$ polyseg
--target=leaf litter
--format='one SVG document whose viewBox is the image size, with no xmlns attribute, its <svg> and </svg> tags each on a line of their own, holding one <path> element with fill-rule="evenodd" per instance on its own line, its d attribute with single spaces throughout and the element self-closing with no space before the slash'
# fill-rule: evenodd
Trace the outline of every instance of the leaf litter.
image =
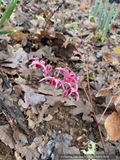
<svg viewBox="0 0 120 160">
<path fill-rule="evenodd" d="M 74 72 L 82 79 L 85 88 L 87 88 L 86 75 L 86 71 L 85 67 L 73 44 L 67 42 L 68 35 L 74 42 L 74 37 L 77 37 L 76 45 L 83 55 L 81 39 L 79 36 L 79 30 L 77 29 L 66 27 L 69 24 L 74 22 L 86 21 L 89 15 L 89 10 L 91 6 L 91 2 L 82 1 L 80 5 L 76 0 L 64 2 L 62 7 L 49 19 L 49 17 L 56 9 L 58 5 L 56 1 L 47 2 L 47 3 L 34 1 L 30 2 L 18 1 L 17 8 L 13 13 L 11 17 L 10 22 L 6 21 L 3 26 L 3 29 L 12 29 L 12 24 L 17 30 L 17 32 L 8 34 L 7 37 L 0 37 L 0 81 L 0 95 L 2 107 L 0 105 L 0 109 L 2 114 L 0 123 L 1 141 L 11 148 L 15 150 L 21 158 L 25 158 L 27 160 L 36 160 L 40 158 L 47 159 L 58 159 L 60 154 L 74 154 L 81 155 L 80 150 L 88 148 L 87 143 L 87 139 L 93 135 L 93 140 L 99 145 L 99 153 L 103 154 L 100 140 L 90 105 L 84 93 L 80 81 L 78 84 L 78 90 L 80 97 L 78 101 L 76 102 L 74 93 L 68 97 L 64 97 L 62 89 L 59 87 L 56 89 L 46 81 L 41 83 L 37 82 L 44 77 L 43 69 L 37 70 L 33 68 L 28 68 L 30 58 L 34 57 L 38 57 L 46 63 L 52 65 L 53 69 L 55 68 L 62 67 Z M 119 54 L 119 35 L 113 31 L 118 27 L 118 23 L 116 20 L 114 26 L 110 32 L 111 36 L 108 35 L 104 43 L 102 43 L 98 40 L 94 47 L 88 64 L 91 92 L 97 118 L 99 119 L 103 111 L 110 96 L 108 92 L 112 92 L 115 86 L 114 81 L 119 78 L 119 63 L 120 59 Z M 120 96 L 118 95 L 112 99 L 112 104 L 115 111 L 109 107 L 105 116 L 108 115 L 107 120 L 103 119 L 105 123 L 105 128 L 102 122 L 101 125 L 106 149 L 110 154 L 112 149 L 114 155 L 116 150 L 120 153 L 119 136 L 119 125 L 116 128 L 116 124 L 119 124 L 119 107 Z M 92 45 L 92 40 L 85 40 L 91 31 L 91 25 L 85 23 L 81 24 L 82 32 L 82 36 L 87 56 Z M 106 138 L 113 140 L 119 139 L 115 142 L 105 141 Z M 3 124 L 5 118 L 5 123 L 7 122 L 10 124 Z M 92 29 L 95 30 L 95 24 Z M 2 6 L 3 8 L 4 2 L 3 1 Z"/>
</svg>

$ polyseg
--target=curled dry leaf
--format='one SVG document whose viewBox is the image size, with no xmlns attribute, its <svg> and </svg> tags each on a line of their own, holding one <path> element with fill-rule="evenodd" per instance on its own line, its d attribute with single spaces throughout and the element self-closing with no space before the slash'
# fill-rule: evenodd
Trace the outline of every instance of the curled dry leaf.
<svg viewBox="0 0 120 160">
<path fill-rule="evenodd" d="M 107 131 L 107 141 L 108 139 L 113 140 L 117 140 L 120 136 L 120 106 L 117 107 L 117 112 L 113 112 L 112 114 L 108 116 L 104 124 Z"/>
<path fill-rule="evenodd" d="M 116 107 L 119 103 L 120 105 L 120 95 L 116 96 L 114 96 L 112 100 L 113 103 Z"/>
<path fill-rule="evenodd" d="M 106 95 L 108 90 L 109 90 L 108 86 L 107 88 L 100 89 L 96 95 L 96 97 L 105 96 Z"/>
<path fill-rule="evenodd" d="M 96 95 L 96 97 L 105 96 L 109 90 L 115 86 L 116 86 L 116 81 L 113 79 L 112 78 L 110 86 L 106 88 L 100 89 Z"/>
<path fill-rule="evenodd" d="M 104 60 L 113 65 L 119 65 L 119 60 L 117 58 L 110 54 L 106 53 L 107 54 L 103 54 L 103 58 L 106 59 Z"/>
</svg>

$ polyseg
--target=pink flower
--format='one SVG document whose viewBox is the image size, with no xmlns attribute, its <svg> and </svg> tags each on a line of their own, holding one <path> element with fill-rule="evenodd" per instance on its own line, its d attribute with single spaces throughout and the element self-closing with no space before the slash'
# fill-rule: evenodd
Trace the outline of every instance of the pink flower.
<svg viewBox="0 0 120 160">
<path fill-rule="evenodd" d="M 49 65 L 46 65 L 45 69 L 44 67 L 44 72 L 45 76 L 52 70 L 52 66 L 48 64 Z"/>
<path fill-rule="evenodd" d="M 79 81 L 81 79 L 79 78 L 81 77 L 77 76 L 75 77 L 76 81 Z"/>
<path fill-rule="evenodd" d="M 74 72 L 70 72 L 69 74 L 69 71 L 67 69 L 63 68 L 57 68 L 55 69 L 60 71 L 61 70 L 65 73 L 63 82 L 73 82 L 75 84 L 76 88 L 76 91 L 78 89 L 78 85 L 75 79 L 73 78 L 76 76 Z M 54 72 L 54 74 L 55 74 L 55 73 Z"/>
<path fill-rule="evenodd" d="M 79 95 L 77 91 L 78 90 L 76 90 L 72 87 L 70 83 L 66 82 L 64 82 L 62 83 L 63 91 L 63 95 L 66 96 L 68 95 L 69 97 L 72 93 L 76 93 L 77 97 L 77 101 L 76 99 L 77 102 L 79 98 Z M 67 84 L 67 88 L 66 90 L 64 84 Z"/>
<path fill-rule="evenodd" d="M 55 69 L 57 70 L 54 72 L 54 76 L 57 77 L 59 76 L 60 70 Z"/>
<path fill-rule="evenodd" d="M 38 61 L 37 60 L 39 61 L 39 57 L 33 58 L 33 57 L 29 59 L 29 61 L 32 60 Z"/>
<path fill-rule="evenodd" d="M 45 62 L 43 61 L 39 61 L 39 57 L 35 57 L 37 58 L 31 58 L 28 60 L 35 60 L 27 67 L 33 66 L 31 65 L 35 65 L 36 68 L 44 68 L 44 72 L 45 76 L 52 70 L 52 66 L 48 64 L 48 65 L 45 66 Z"/>
<path fill-rule="evenodd" d="M 57 87 L 57 86 L 60 82 L 60 86 L 62 82 L 60 80 L 56 79 L 53 77 L 47 77 L 42 79 L 38 82 L 40 82 L 44 80 L 49 80 L 50 81 L 50 85 L 54 85 L 56 89 Z"/>
<path fill-rule="evenodd" d="M 45 62 L 43 61 L 39 61 L 38 57 L 34 58 L 29 59 L 31 60 L 33 59 L 34 61 L 27 67 L 33 66 L 31 65 L 35 65 L 36 68 L 41 68 L 42 66 L 45 70 L 45 64 L 44 66 Z"/>
</svg>

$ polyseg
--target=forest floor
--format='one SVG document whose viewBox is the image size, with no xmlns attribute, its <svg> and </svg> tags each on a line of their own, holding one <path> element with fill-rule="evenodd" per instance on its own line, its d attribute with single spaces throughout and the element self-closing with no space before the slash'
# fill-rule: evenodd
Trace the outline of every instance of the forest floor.
<svg viewBox="0 0 120 160">
<path fill-rule="evenodd" d="M 63 4 L 63 0 L 55 1 L 41 1 L 43 2 L 28 0 L 29 1 L 18 0 L 16 7 L 9 20 L 6 21 L 0 31 L 10 29 L 17 29 L 16 33 L 11 33 L 3 35 L 0 35 L 0 115 L 0 160 L 36 160 L 45 159 L 50 160 L 69 159 L 101 159 L 98 157 L 102 155 L 102 159 L 106 159 L 97 125 L 89 102 L 84 91 L 83 86 L 89 96 L 86 68 L 85 64 L 79 53 L 83 56 L 90 57 L 87 64 L 88 68 L 88 72 L 91 91 L 92 102 L 97 120 L 100 118 L 111 98 L 113 91 L 113 87 L 111 87 L 98 96 L 99 90 L 110 86 L 116 82 L 118 88 L 120 83 L 119 79 L 120 77 L 120 67 L 119 63 L 120 59 L 120 25 L 119 14 L 110 28 L 104 41 L 102 44 L 100 37 L 95 43 L 93 39 L 86 38 L 91 34 L 92 36 L 95 32 L 97 24 L 93 19 L 88 20 L 90 9 L 92 5 L 90 0 L 88 0 L 82 7 L 79 0 L 68 0 Z M 119 112 L 117 109 L 120 103 L 120 96 L 117 95 L 117 99 L 114 98 L 111 102 L 100 123 L 101 131 L 106 151 L 109 159 L 120 159 L 120 129 L 118 126 L 118 138 L 114 137 L 114 141 L 110 139 L 104 125 L 107 117 L 113 113 L 117 113 L 118 122 L 120 122 Z M 58 85 L 56 89 L 54 85 L 50 85 L 49 80 L 38 81 L 48 76 L 54 77 L 55 68 L 63 68 L 67 70 L 71 73 L 75 73 L 76 77 L 80 77 L 79 81 L 76 80 L 78 88 L 79 99 L 76 102 L 77 95 L 74 93 L 69 96 L 64 96 L 62 87 Z M 28 59 L 38 57 L 40 62 L 44 61 L 45 65 L 52 66 L 52 70 L 46 75 L 42 67 L 38 69 L 34 65 L 27 67 L 35 61 Z M 7 0 L 2 1 L 1 12 L 3 13 L 7 5 Z M 64 71 L 61 70 L 58 78 L 61 82 L 65 75 Z M 76 21 L 79 26 L 78 28 L 75 22 L 73 26 L 68 28 L 68 25 Z M 116 10 L 118 6 L 114 3 L 114 9 Z M 91 154 L 96 157 L 90 158 Z M 110 120 L 109 125 L 113 123 Z"/>
</svg>

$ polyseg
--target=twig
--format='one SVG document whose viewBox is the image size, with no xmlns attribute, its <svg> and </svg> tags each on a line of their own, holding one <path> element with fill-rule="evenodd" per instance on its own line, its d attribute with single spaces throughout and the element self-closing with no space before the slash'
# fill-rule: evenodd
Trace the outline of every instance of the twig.
<svg viewBox="0 0 120 160">
<path fill-rule="evenodd" d="M 87 97 L 87 98 L 89 102 L 94 115 L 94 118 L 98 127 L 99 132 L 102 144 L 104 152 L 106 156 L 106 160 L 108 160 L 107 155 L 105 148 L 104 142 L 103 139 L 101 132 L 101 130 L 98 122 L 100 121 L 97 121 L 96 115 L 94 109 L 91 95 L 90 84 L 89 80 L 88 67 L 88 61 L 92 51 L 92 49 L 91 50 L 89 57 L 86 59 L 86 56 L 83 42 L 82 37 L 81 31 L 79 26 L 78 25 L 79 29 L 80 35 L 82 43 L 83 50 L 84 54 L 84 59 L 83 56 L 81 56 L 81 54 L 78 49 L 77 50 L 79 53 L 84 62 L 85 62 L 86 67 L 87 81 L 88 85 L 89 97 L 84 87 L 83 88 Z M 94 43 L 92 47 L 93 49 Z M 76 46 L 74 47 L 77 48 Z"/>
<path fill-rule="evenodd" d="M 43 36 L 48 23 L 52 17 L 55 13 L 56 12 L 62 7 L 62 4 L 60 4 L 57 8 L 57 9 L 53 11 L 49 17 L 47 18 L 45 26 L 40 38 L 40 43 L 42 39 L 42 35 Z"/>
</svg>

